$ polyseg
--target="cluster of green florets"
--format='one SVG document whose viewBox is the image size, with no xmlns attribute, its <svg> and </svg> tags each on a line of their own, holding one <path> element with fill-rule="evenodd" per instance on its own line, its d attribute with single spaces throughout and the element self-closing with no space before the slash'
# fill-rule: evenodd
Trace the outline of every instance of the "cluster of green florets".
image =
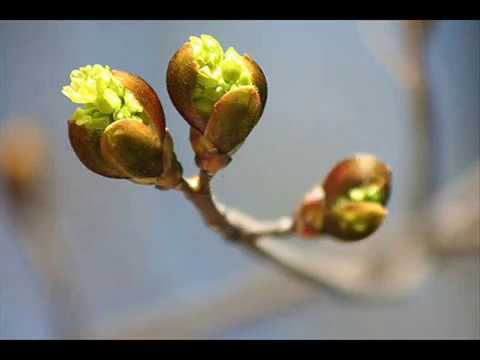
<svg viewBox="0 0 480 360">
<path fill-rule="evenodd" d="M 334 211 L 340 216 L 340 227 L 344 230 L 350 229 L 358 233 L 362 233 L 369 227 L 370 219 L 366 218 L 354 208 L 349 208 L 348 203 L 353 202 L 370 202 L 379 204 L 383 204 L 385 199 L 386 194 L 382 186 L 375 184 L 371 184 L 363 186 L 355 187 L 349 190 L 346 195 L 343 196 L 338 199 L 334 207 Z"/>
<path fill-rule="evenodd" d="M 93 66 L 89 65 L 72 71 L 70 75 L 71 82 L 70 86 L 63 87 L 62 93 L 75 103 L 84 105 L 84 107 L 77 108 L 73 115 L 74 122 L 80 126 L 84 126 L 90 130 L 99 130 L 103 131 L 108 125 L 117 120 L 127 118 L 141 122 L 143 121 L 142 116 L 143 108 L 132 93 L 127 89 L 123 85 L 119 80 L 114 77 L 109 66 L 102 66 L 97 64 Z"/>
<path fill-rule="evenodd" d="M 347 196 L 349 200 L 356 202 L 360 202 L 364 201 L 368 202 L 383 203 L 385 195 L 385 193 L 382 188 L 382 187 L 377 184 L 371 184 L 365 186 L 357 187 L 350 189 Z"/>
<path fill-rule="evenodd" d="M 209 35 L 201 35 L 200 37 L 190 36 L 190 43 L 193 49 L 193 56 L 200 68 L 198 74 L 196 86 L 194 92 L 193 99 L 196 106 L 200 113 L 209 116 L 215 103 L 227 92 L 242 86 L 252 85 L 252 80 L 250 72 L 245 64 L 243 59 L 232 46 L 224 53 L 221 45 L 215 38 Z"/>
</svg>

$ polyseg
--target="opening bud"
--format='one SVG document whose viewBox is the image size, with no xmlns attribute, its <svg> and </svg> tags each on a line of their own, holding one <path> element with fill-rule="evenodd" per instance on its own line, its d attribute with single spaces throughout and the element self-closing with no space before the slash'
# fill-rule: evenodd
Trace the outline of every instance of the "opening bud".
<svg viewBox="0 0 480 360">
<path fill-rule="evenodd" d="M 247 55 L 240 55 L 231 47 L 224 53 L 222 47 L 219 42 L 209 35 L 202 35 L 198 37 L 193 36 L 175 53 L 169 64 L 167 74 L 167 86 L 169 95 L 175 107 L 188 123 L 214 146 L 219 154 L 232 155 L 242 144 L 258 122 L 263 112 L 267 96 L 267 86 L 265 77 L 261 69 L 252 58 Z M 197 154 L 201 159 L 203 154 Z"/>
<path fill-rule="evenodd" d="M 70 76 L 71 84 L 63 88 L 62 93 L 75 103 L 84 105 L 76 109 L 68 124 L 70 142 L 80 161 L 88 168 L 98 174 L 114 178 L 127 178 L 136 182 L 153 184 L 164 175 L 167 168 L 165 162 L 179 165 L 172 150 L 166 149 L 167 144 L 172 140 L 166 141 L 167 133 L 163 110 L 157 94 L 147 82 L 138 76 L 124 71 L 112 70 L 107 66 L 96 65 L 92 66 L 88 65 L 72 72 Z M 173 159 L 165 159 L 165 154 L 169 154 Z"/>
<path fill-rule="evenodd" d="M 325 220 L 325 232 L 344 240 L 360 240 L 370 235 L 377 230 L 385 218 L 388 212 L 385 206 L 389 199 L 391 188 L 391 171 L 389 167 L 372 155 L 364 154 L 358 154 L 337 164 L 327 177 L 324 183 L 327 210 Z"/>
</svg>

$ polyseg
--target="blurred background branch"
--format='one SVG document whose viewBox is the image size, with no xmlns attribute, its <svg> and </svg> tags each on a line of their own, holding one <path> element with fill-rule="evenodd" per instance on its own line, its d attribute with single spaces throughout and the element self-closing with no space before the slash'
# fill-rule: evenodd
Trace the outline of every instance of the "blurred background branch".
<svg viewBox="0 0 480 360">
<path fill-rule="evenodd" d="M 50 307 L 49 307 L 53 330 L 52 337 L 61 338 L 74 336 L 76 330 L 82 323 L 81 319 L 82 314 L 81 296 L 74 287 L 77 282 L 71 256 L 71 250 L 66 234 L 63 230 L 56 204 L 55 177 L 48 173 L 48 163 L 54 158 L 49 145 L 50 137 L 43 129 L 39 127 L 34 119 L 17 119 L 6 124 L 0 124 L 0 178 L 7 202 L 7 207 L 10 211 L 10 219 L 18 239 L 23 241 L 21 247 L 40 276 L 47 290 Z"/>
</svg>

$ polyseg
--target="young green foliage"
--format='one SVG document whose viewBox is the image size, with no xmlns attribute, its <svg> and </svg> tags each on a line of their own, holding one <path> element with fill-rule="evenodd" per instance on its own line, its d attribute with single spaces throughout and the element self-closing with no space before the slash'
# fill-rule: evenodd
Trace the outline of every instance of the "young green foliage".
<svg viewBox="0 0 480 360">
<path fill-rule="evenodd" d="M 240 56 L 232 46 L 224 53 L 221 45 L 215 38 L 209 35 L 201 35 L 201 37 L 191 36 L 190 41 L 193 51 L 193 57 L 199 67 L 197 78 L 196 86 L 194 90 L 193 99 L 198 111 L 205 116 L 209 116 L 213 109 L 214 104 L 226 93 L 239 87 L 252 85 L 252 76 L 241 55 Z"/>
<path fill-rule="evenodd" d="M 71 85 L 63 87 L 62 93 L 75 103 L 85 105 L 76 109 L 72 117 L 76 124 L 84 127 L 91 131 L 96 130 L 103 131 L 110 124 L 118 120 L 128 118 L 139 122 L 143 122 L 143 108 L 131 91 L 125 88 L 123 84 L 117 79 L 113 75 L 109 66 L 102 66 L 97 64 L 93 66 L 88 65 L 72 71 L 70 75 Z"/>
</svg>

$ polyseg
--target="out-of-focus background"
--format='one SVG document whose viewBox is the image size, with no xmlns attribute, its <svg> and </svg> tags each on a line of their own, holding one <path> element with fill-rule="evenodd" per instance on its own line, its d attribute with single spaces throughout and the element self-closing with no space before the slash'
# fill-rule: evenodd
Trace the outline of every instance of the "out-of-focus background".
<svg viewBox="0 0 480 360">
<path fill-rule="evenodd" d="M 219 200 L 265 220 L 292 213 L 305 192 L 325 175 L 336 162 L 356 152 L 372 152 L 391 166 L 395 175 L 388 220 L 378 232 L 363 242 L 348 245 L 327 241 L 305 243 L 295 238 L 291 243 L 324 254 L 353 255 L 407 241 L 416 229 L 411 219 L 436 210 L 429 199 L 470 170 L 478 178 L 480 110 L 480 23 L 476 21 L 434 21 L 419 36 L 403 21 L 1 21 L 0 26 L 0 131 L 25 120 L 42 130 L 49 147 L 38 199 L 16 206 L 3 185 L 0 192 L 0 338 L 226 338 L 283 339 L 318 338 L 480 338 L 480 268 L 478 246 L 460 256 L 440 257 L 429 273 L 408 295 L 389 300 L 346 298 L 279 273 L 278 269 L 248 255 L 211 232 L 180 194 L 100 177 L 87 170 L 77 159 L 68 142 L 66 122 L 75 108 L 59 91 L 69 82 L 69 71 L 87 64 L 105 64 L 141 75 L 158 91 L 183 169 L 188 176 L 196 171 L 188 138 L 188 128 L 169 100 L 165 84 L 168 60 L 190 35 L 213 34 L 222 44 L 253 55 L 268 77 L 269 99 L 262 119 L 227 169 L 215 177 L 213 185 Z M 412 48 L 423 48 L 422 79 L 426 84 L 428 120 L 421 116 Z M 466 213 L 478 217 L 478 184 L 466 195 L 475 205 Z M 463 213 L 451 206 L 444 217 L 462 225 Z M 478 245 L 480 235 L 476 226 L 467 240 Z M 20 130 L 14 134 L 18 145 L 25 141 Z M 426 237 L 441 236 L 427 231 Z M 450 240 L 464 242 L 459 235 Z"/>
</svg>

